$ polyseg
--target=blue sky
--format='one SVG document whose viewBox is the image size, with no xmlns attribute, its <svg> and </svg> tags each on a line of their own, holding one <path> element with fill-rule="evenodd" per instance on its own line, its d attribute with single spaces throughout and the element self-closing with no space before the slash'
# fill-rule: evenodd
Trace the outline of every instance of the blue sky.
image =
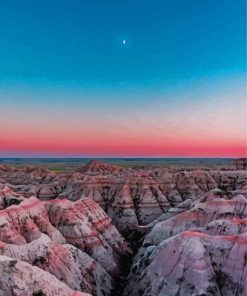
<svg viewBox="0 0 247 296">
<path fill-rule="evenodd" d="M 216 73 L 225 74 L 245 71 L 245 1 L 240 0 L 222 1 L 166 1 L 162 0 L 144 1 L 87 1 L 58 1 L 7 1 L 1 4 L 0 19 L 1 70 L 0 75 L 1 82 L 32 83 L 36 84 L 72 82 L 88 86 L 92 88 L 117 86 L 125 83 L 133 87 L 163 86 L 164 83 L 179 82 L 193 78 L 209 76 Z M 122 46 L 121 39 L 127 39 L 127 46 Z"/>
<path fill-rule="evenodd" d="M 132 112 L 155 101 L 161 108 L 175 103 L 179 109 L 192 102 L 203 102 L 213 96 L 217 87 L 217 100 L 223 102 L 230 89 L 233 103 L 235 99 L 244 101 L 246 77 L 246 5 L 244 0 L 191 1 L 182 0 L 166 1 L 162 0 L 136 1 L 115 1 L 111 0 L 101 1 L 84 0 L 60 1 L 25 1 L 6 1 L 1 3 L 0 16 L 0 101 L 3 111 L 10 114 L 14 110 L 23 109 L 30 110 L 30 115 L 35 108 L 53 109 L 56 121 L 56 106 L 73 104 L 67 113 L 67 117 L 73 117 L 73 112 L 81 108 L 91 106 L 89 111 L 93 115 L 103 109 L 106 117 L 110 117 L 112 112 L 120 112 L 129 108 Z M 82 119 L 81 124 L 88 124 Z M 121 40 L 126 40 L 125 46 Z"/>
</svg>

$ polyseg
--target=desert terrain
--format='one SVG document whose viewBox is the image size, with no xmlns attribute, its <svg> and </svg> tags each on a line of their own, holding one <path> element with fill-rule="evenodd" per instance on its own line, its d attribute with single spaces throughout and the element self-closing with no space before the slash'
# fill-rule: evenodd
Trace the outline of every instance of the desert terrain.
<svg viewBox="0 0 247 296">
<path fill-rule="evenodd" d="M 235 167 L 232 161 L 176 161 L 165 162 L 159 161 L 107 161 L 93 160 L 89 162 L 70 162 L 68 166 L 58 161 L 54 163 L 28 163 L 12 161 L 0 163 L 0 296 L 36 296 L 77 296 L 82 295 L 105 296 L 141 296 L 215 296 L 247 296 L 247 171 Z"/>
</svg>

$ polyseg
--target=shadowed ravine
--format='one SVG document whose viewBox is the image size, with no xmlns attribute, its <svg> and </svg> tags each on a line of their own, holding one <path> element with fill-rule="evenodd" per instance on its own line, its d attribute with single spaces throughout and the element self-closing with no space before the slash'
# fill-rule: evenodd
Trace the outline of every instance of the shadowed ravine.
<svg viewBox="0 0 247 296">
<path fill-rule="evenodd" d="M 114 279 L 114 288 L 112 291 L 111 295 L 114 296 L 122 296 L 128 281 L 128 276 L 130 272 L 131 266 L 133 262 L 133 260 L 139 249 L 142 244 L 145 234 L 146 230 L 145 232 L 136 230 L 132 230 L 132 231 L 127 232 L 123 235 L 128 243 L 130 247 L 133 252 L 131 255 L 125 257 L 120 260 L 120 272 L 118 276 Z"/>
</svg>

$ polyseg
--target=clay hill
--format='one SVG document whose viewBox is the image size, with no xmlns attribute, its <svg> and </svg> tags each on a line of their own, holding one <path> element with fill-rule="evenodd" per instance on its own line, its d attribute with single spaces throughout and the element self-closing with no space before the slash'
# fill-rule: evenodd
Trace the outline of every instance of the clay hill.
<svg viewBox="0 0 247 296">
<path fill-rule="evenodd" d="M 245 169 L 194 168 L 166 168 L 161 166 L 138 169 L 131 168 L 127 169 L 98 161 L 93 161 L 76 172 L 64 174 L 55 173 L 39 167 L 27 167 L 21 169 L 0 165 L 0 295 L 39 295 L 69 295 L 78 296 L 88 294 L 98 296 L 122 295 L 145 296 L 215 296 L 243 296 L 247 295 L 247 177 Z"/>
<path fill-rule="evenodd" d="M 108 163 L 105 163 L 101 161 L 97 160 L 92 160 L 87 164 L 79 169 L 78 171 L 82 173 L 110 173 L 119 172 L 123 170 L 120 166 L 113 165 Z"/>
</svg>

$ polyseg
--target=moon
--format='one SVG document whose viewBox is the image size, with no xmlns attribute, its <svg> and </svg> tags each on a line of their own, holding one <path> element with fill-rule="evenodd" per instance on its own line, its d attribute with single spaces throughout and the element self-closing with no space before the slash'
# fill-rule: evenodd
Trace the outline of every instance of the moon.
<svg viewBox="0 0 247 296">
<path fill-rule="evenodd" d="M 126 40 L 124 38 L 122 41 L 123 46 L 124 45 L 126 44 Z"/>
</svg>

